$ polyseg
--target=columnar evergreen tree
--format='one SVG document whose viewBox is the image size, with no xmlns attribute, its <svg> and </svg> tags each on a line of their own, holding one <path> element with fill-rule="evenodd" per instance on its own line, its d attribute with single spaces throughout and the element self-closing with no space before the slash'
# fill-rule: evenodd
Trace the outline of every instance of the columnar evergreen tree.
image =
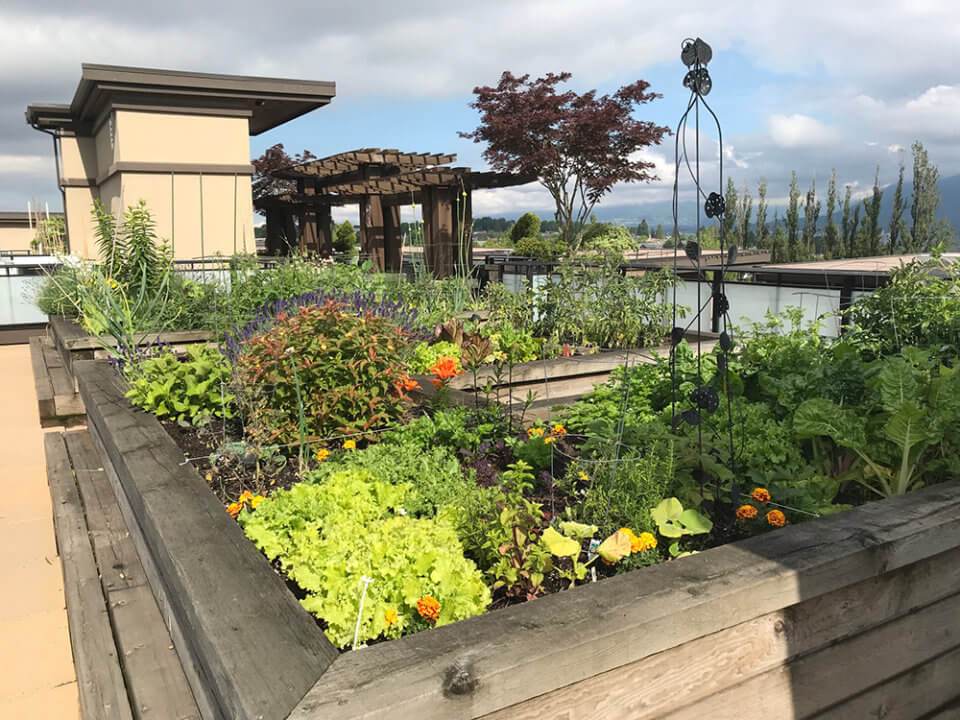
<svg viewBox="0 0 960 720">
<path fill-rule="evenodd" d="M 934 223 L 935 213 L 940 201 L 940 194 L 937 187 L 939 172 L 937 168 L 929 163 L 927 152 L 918 140 L 912 145 L 913 157 L 913 198 L 911 208 L 911 228 L 909 245 L 905 249 L 909 252 L 917 252 L 928 250 L 932 245 L 931 231 Z"/>
<path fill-rule="evenodd" d="M 811 259 L 817 254 L 816 241 L 817 224 L 821 205 L 816 198 L 815 177 L 806 195 L 804 211 L 804 223 L 802 236 L 803 238 L 802 248 L 805 259 Z"/>
<path fill-rule="evenodd" d="M 882 230 L 879 220 L 880 207 L 882 198 L 882 192 L 879 186 L 879 165 L 876 171 L 874 184 L 871 197 L 864 200 L 864 211 L 865 215 L 862 229 L 860 247 L 860 255 L 866 257 L 880 255 L 880 249 Z"/>
<path fill-rule="evenodd" d="M 767 205 L 766 201 L 767 185 L 766 180 L 761 180 L 758 189 L 758 200 L 755 237 L 756 241 L 756 246 L 760 249 L 766 249 L 768 246 L 768 231 L 766 224 Z"/>
<path fill-rule="evenodd" d="M 786 255 L 788 248 L 788 238 L 784 228 L 779 222 L 779 218 L 775 214 L 774 224 L 772 233 L 771 252 L 771 262 L 776 263 L 789 262 L 790 260 Z"/>
<path fill-rule="evenodd" d="M 851 258 L 860 256 L 858 245 L 858 239 L 860 236 L 859 228 L 860 222 L 860 213 L 861 205 L 856 203 L 852 220 L 850 227 L 850 234 L 845 243 L 847 248 L 845 257 Z"/>
<path fill-rule="evenodd" d="M 786 224 L 787 246 L 785 254 L 785 258 L 787 262 L 792 262 L 798 260 L 800 256 L 799 245 L 799 213 L 798 209 L 799 191 L 797 184 L 797 176 L 796 171 L 793 171 L 790 187 L 789 200 L 786 216 Z"/>
<path fill-rule="evenodd" d="M 828 186 L 826 227 L 824 233 L 824 257 L 828 259 L 837 257 L 838 247 L 838 231 L 834 219 L 836 204 L 836 173 L 835 168 L 831 173 L 830 181 Z"/>
<path fill-rule="evenodd" d="M 753 203 L 748 187 L 745 185 L 743 193 L 738 210 L 738 221 L 740 234 L 739 245 L 742 249 L 750 246 L 750 227 Z"/>
<path fill-rule="evenodd" d="M 642 219 L 638 227 L 637 232 L 638 237 L 643 238 L 647 238 L 650 236 L 650 232 L 649 227 L 646 220 Z"/>
<path fill-rule="evenodd" d="M 901 245 L 906 245 L 907 243 L 905 223 L 903 217 L 905 206 L 903 195 L 904 164 L 901 162 L 899 168 L 898 180 L 893 200 L 893 204 L 889 230 L 889 241 L 888 250 L 891 255 L 896 254 L 899 250 Z"/>
<path fill-rule="evenodd" d="M 842 212 L 840 241 L 836 257 L 850 257 L 850 248 L 849 239 L 855 228 L 851 231 L 850 223 L 851 219 L 850 215 L 852 188 L 849 183 L 845 187 L 844 203 Z"/>
<path fill-rule="evenodd" d="M 658 224 L 658 225 L 655 231 L 655 239 L 662 239 L 665 237 L 663 228 L 662 224 Z"/>
<path fill-rule="evenodd" d="M 738 224 L 738 195 L 732 178 L 728 178 L 725 199 L 725 206 L 726 210 L 721 219 L 720 227 L 722 240 L 725 246 L 729 246 L 736 243 L 737 230 Z"/>
</svg>

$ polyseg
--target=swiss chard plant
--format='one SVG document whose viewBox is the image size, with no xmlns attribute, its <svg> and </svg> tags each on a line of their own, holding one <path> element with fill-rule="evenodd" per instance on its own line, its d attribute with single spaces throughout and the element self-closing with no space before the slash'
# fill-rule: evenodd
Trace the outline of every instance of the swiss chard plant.
<svg viewBox="0 0 960 720">
<path fill-rule="evenodd" d="M 952 436 L 960 415 L 960 375 L 955 367 L 942 366 L 928 352 L 908 347 L 900 355 L 876 361 L 870 369 L 867 382 L 872 398 L 866 406 L 844 407 L 824 398 L 811 398 L 798 407 L 793 419 L 794 428 L 801 438 L 826 437 L 856 456 L 848 471 L 850 476 L 880 497 L 900 495 L 925 483 L 924 474 L 929 463 L 949 456 L 945 442 Z"/>
</svg>

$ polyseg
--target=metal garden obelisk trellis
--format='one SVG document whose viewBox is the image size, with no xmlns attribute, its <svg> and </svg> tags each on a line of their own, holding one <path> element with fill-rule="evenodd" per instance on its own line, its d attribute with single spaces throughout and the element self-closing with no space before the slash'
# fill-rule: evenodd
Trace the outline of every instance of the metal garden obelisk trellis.
<svg viewBox="0 0 960 720">
<path fill-rule="evenodd" d="M 727 414 L 726 439 L 729 451 L 730 474 L 733 480 L 730 490 L 730 503 L 736 506 L 739 493 L 733 432 L 733 409 L 729 382 L 729 356 L 733 343 L 729 328 L 729 303 L 725 290 L 724 277 L 727 266 L 737 259 L 737 247 L 733 243 L 727 248 L 721 231 L 719 261 L 711 291 L 704 296 L 701 208 L 707 220 L 719 222 L 726 212 L 733 212 L 736 208 L 726 208 L 723 196 L 717 191 L 704 192 L 703 187 L 712 185 L 701 174 L 701 143 L 700 120 L 701 106 L 708 112 L 717 133 L 719 148 L 718 191 L 723 188 L 723 157 L 722 132 L 718 118 L 705 99 L 712 89 L 712 79 L 707 68 L 713 54 L 710 46 L 701 38 L 683 40 L 680 58 L 688 69 L 682 83 L 690 92 L 687 106 L 678 124 L 675 142 L 675 179 L 673 197 L 674 280 L 672 341 L 671 345 L 672 417 L 674 429 L 685 423 L 696 427 L 699 458 L 696 474 L 702 498 L 709 479 L 714 483 L 713 502 L 720 503 L 720 472 L 707 473 L 705 464 L 704 433 L 708 432 L 718 441 L 724 439 L 714 419 L 718 410 Z M 684 253 L 698 270 L 696 306 L 686 327 L 678 325 L 677 278 L 677 260 L 680 243 L 679 219 L 681 166 L 687 170 L 694 185 L 696 213 L 696 235 L 683 246 Z M 677 347 L 695 325 L 697 332 L 696 377 L 694 389 L 681 398 L 677 373 Z M 720 352 L 716 359 L 716 372 L 705 380 L 702 339 L 704 313 L 721 319 Z M 694 120 L 695 145 L 692 157 L 688 152 L 686 133 L 691 114 Z"/>
</svg>

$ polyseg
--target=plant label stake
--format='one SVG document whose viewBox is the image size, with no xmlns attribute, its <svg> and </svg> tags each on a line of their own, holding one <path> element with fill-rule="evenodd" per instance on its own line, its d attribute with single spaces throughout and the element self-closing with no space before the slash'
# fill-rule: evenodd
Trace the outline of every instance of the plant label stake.
<svg viewBox="0 0 960 720">
<path fill-rule="evenodd" d="M 368 585 L 374 581 L 373 579 L 363 575 L 362 580 L 364 584 L 362 592 L 355 631 L 355 635 L 352 649 L 356 650 L 357 648 L 359 632 L 362 616 L 363 608 L 367 591 Z"/>
</svg>

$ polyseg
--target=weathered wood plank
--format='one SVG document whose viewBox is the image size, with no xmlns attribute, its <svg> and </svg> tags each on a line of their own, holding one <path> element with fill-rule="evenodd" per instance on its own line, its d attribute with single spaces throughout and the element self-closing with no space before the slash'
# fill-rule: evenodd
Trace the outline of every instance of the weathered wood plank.
<svg viewBox="0 0 960 720">
<path fill-rule="evenodd" d="M 169 593 L 161 577 L 138 522 L 120 481 L 111 463 L 105 462 L 104 470 L 114 489 L 116 499 L 141 561 L 141 565 L 181 663 L 182 668 L 204 719 L 228 720 L 219 706 L 212 683 L 204 666 L 197 662 L 191 644 L 194 639 L 174 612 Z M 90 427 L 90 435 L 101 458 L 108 457 L 95 427 Z"/>
<path fill-rule="evenodd" d="M 53 386 L 48 375 L 44 361 L 40 337 L 33 337 L 29 341 L 31 362 L 38 405 L 39 418 L 42 424 L 47 420 L 56 416 L 56 411 Z"/>
<path fill-rule="evenodd" d="M 64 437 L 73 464 L 85 509 L 88 529 L 100 570 L 102 584 L 107 591 L 133 587 L 146 583 L 146 578 L 126 524 L 120 512 L 117 500 L 89 432 L 83 430 L 65 433 Z"/>
<path fill-rule="evenodd" d="M 201 720 L 201 714 L 188 683 L 176 651 L 149 586 L 143 584 L 135 587 L 113 590 L 108 593 L 109 608 L 135 717 L 139 720 Z"/>
<path fill-rule="evenodd" d="M 144 347 L 160 342 L 165 344 L 192 343 L 207 342 L 211 340 L 211 333 L 204 330 L 179 330 L 177 331 L 165 331 L 158 333 L 148 333 L 144 334 L 139 344 Z M 101 336 L 97 337 L 86 335 L 82 337 L 77 337 L 64 341 L 65 347 L 72 352 L 87 350 L 99 351 L 105 347 L 116 347 L 116 340 L 108 336 Z"/>
<path fill-rule="evenodd" d="M 134 717 L 139 719 L 200 720 L 200 713 L 155 600 L 151 592 L 131 538 L 124 522 L 110 484 L 88 430 L 64 433 L 67 448 L 76 476 L 110 617 L 121 666 Z"/>
<path fill-rule="evenodd" d="M 63 571 L 68 623 L 81 706 L 84 720 L 114 719 L 132 720 L 130 705 L 119 663 L 108 614 L 92 549 L 90 545 L 82 506 L 63 437 L 56 432 L 45 435 L 45 448 L 50 489 Z"/>
<path fill-rule="evenodd" d="M 914 720 L 923 716 L 924 720 L 956 720 L 960 715 L 960 699 L 952 708 L 942 707 L 944 691 L 952 688 L 952 692 L 960 693 L 960 648 L 955 648 L 867 691 L 851 699 L 834 706 L 815 716 L 819 720 L 848 720 L 852 718 L 874 718 L 886 720 Z"/>
<path fill-rule="evenodd" d="M 155 572 L 143 561 L 149 579 L 162 585 L 166 596 L 165 619 L 176 616 L 179 636 L 171 630 L 178 647 L 199 668 L 224 717 L 243 720 L 284 718 L 338 654 L 308 613 L 304 611 L 260 552 L 251 544 L 193 468 L 182 463 L 182 454 L 154 417 L 133 409 L 121 394 L 111 367 L 104 362 L 78 363 L 76 369 L 93 436 L 102 446 L 104 466 L 111 466 L 132 518 L 127 518 L 131 532 L 140 536 L 140 556 L 149 554 Z"/>
<path fill-rule="evenodd" d="M 762 720 L 766 718 L 808 718 L 832 706 L 960 646 L 960 593 L 944 599 L 844 641 L 752 678 L 741 684 L 718 693 L 702 701 L 662 716 L 664 720 L 702 720 L 705 716 L 715 720 Z M 931 700 L 941 704 L 956 694 L 956 686 L 951 684 L 937 688 Z"/>
<path fill-rule="evenodd" d="M 291 719 L 408 716 L 426 719 L 478 717 L 752 619 L 945 552 L 960 545 L 960 482 L 937 486 L 708 551 L 678 561 L 636 571 L 418 635 L 378 645 L 340 657 L 291 714 Z"/>
<path fill-rule="evenodd" d="M 960 547 L 887 574 L 861 582 L 692 641 L 581 682 L 485 716 L 484 720 L 531 720 L 558 716 L 570 720 L 611 720 L 628 717 L 632 720 L 651 720 L 740 683 L 750 677 L 778 668 L 792 658 L 822 648 L 960 591 Z M 851 713 L 848 717 L 869 717 Z"/>
</svg>

